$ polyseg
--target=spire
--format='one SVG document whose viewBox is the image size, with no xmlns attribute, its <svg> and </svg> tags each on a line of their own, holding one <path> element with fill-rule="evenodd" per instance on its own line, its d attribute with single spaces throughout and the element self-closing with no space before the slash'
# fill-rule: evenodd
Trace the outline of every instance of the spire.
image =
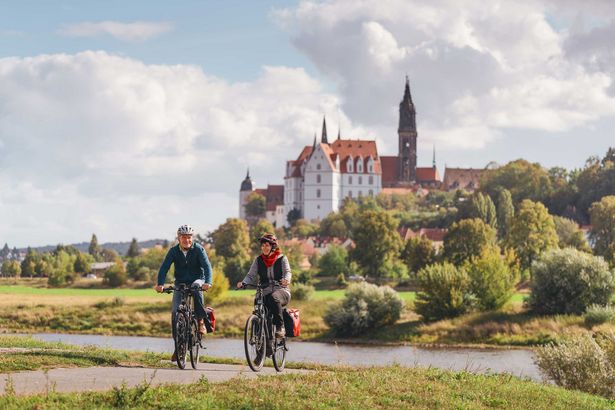
<svg viewBox="0 0 615 410">
<path fill-rule="evenodd" d="M 326 126 L 326 120 L 324 116 L 323 117 L 323 125 L 322 130 L 321 143 L 329 144 L 328 143 Z"/>
<path fill-rule="evenodd" d="M 412 99 L 410 89 L 408 76 L 406 76 L 404 96 L 402 101 L 399 106 L 399 126 L 398 131 L 416 132 L 416 113 L 414 105 Z"/>
<path fill-rule="evenodd" d="M 250 177 L 249 172 L 249 168 L 248 168 L 246 177 L 245 178 L 241 183 L 240 192 L 243 191 L 252 191 L 253 189 L 253 184 Z"/>
<path fill-rule="evenodd" d="M 246 179 L 250 179 L 249 168 L 248 166 L 247 171 Z"/>
<path fill-rule="evenodd" d="M 313 153 L 316 147 L 316 143 L 317 139 L 316 133 L 314 133 L 314 139 L 312 149 L 312 151 Z"/>
<path fill-rule="evenodd" d="M 339 125 L 338 128 L 338 133 L 337 140 L 340 140 L 341 138 L 341 125 Z"/>
<path fill-rule="evenodd" d="M 432 163 L 434 170 L 436 167 L 436 155 L 435 142 L 433 145 L 433 163 Z"/>
<path fill-rule="evenodd" d="M 409 79 L 408 75 L 406 75 L 406 79 L 404 95 L 403 102 L 413 104 L 411 94 L 410 92 Z"/>
</svg>

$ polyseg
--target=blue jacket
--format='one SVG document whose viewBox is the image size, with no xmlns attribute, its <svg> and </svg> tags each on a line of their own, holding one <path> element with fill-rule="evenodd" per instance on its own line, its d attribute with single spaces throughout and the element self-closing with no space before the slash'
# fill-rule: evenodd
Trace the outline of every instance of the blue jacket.
<svg viewBox="0 0 615 410">
<path fill-rule="evenodd" d="M 168 252 L 159 270 L 157 284 L 162 286 L 165 282 L 166 276 L 171 265 L 174 264 L 175 270 L 175 284 L 184 283 L 191 283 L 201 278 L 207 284 L 212 284 L 212 268 L 204 248 L 199 243 L 193 243 L 192 247 L 188 250 L 186 257 L 180 249 L 180 245 L 173 246 Z"/>
</svg>

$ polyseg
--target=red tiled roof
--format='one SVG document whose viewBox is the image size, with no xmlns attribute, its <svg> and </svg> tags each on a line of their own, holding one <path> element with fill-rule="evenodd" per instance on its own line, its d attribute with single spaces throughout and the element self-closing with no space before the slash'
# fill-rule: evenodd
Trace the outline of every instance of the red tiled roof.
<svg viewBox="0 0 615 410">
<path fill-rule="evenodd" d="M 440 179 L 436 168 L 432 167 L 416 167 L 416 176 L 417 182 L 421 183 L 422 182 L 426 182 L 439 181 Z"/>
<path fill-rule="evenodd" d="M 393 183 L 397 181 L 397 176 L 398 156 L 382 156 L 380 157 L 382 169 L 382 182 L 383 186 L 387 184 Z"/>
<path fill-rule="evenodd" d="M 445 190 L 455 189 L 457 188 L 462 189 L 466 188 L 471 189 L 478 189 L 480 184 L 480 179 L 485 169 L 461 168 L 445 168 L 443 185 Z"/>
<path fill-rule="evenodd" d="M 416 192 L 418 188 L 419 187 L 416 186 L 408 188 L 402 187 L 386 187 L 381 190 L 381 193 L 388 195 L 398 194 L 402 195 Z"/>
<path fill-rule="evenodd" d="M 419 236 L 423 237 L 423 236 L 432 241 L 433 242 L 442 242 L 448 230 L 447 229 L 435 228 L 421 228 L 418 233 Z"/>
<path fill-rule="evenodd" d="M 343 173 L 347 173 L 346 163 L 349 157 L 352 157 L 355 163 L 360 156 L 364 161 L 371 156 L 374 161 L 374 173 L 379 174 L 383 172 L 380 163 L 380 158 L 377 151 L 376 141 L 366 140 L 349 140 L 339 139 L 330 144 L 331 150 L 340 157 L 340 171 Z M 363 173 L 368 173 L 366 165 L 364 162 Z"/>
<path fill-rule="evenodd" d="M 266 197 L 267 211 L 274 211 L 277 205 L 283 205 L 284 195 L 284 185 L 268 185 L 265 196 Z"/>
</svg>

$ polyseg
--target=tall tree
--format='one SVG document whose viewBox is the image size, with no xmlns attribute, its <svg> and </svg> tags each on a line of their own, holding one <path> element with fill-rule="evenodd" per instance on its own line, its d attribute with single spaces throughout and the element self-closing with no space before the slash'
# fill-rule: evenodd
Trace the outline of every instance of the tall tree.
<svg viewBox="0 0 615 410">
<path fill-rule="evenodd" d="M 531 163 L 525 160 L 520 159 L 511 162 L 497 169 L 486 171 L 481 180 L 480 190 L 494 197 L 499 189 L 504 188 L 510 191 L 515 204 L 524 199 L 530 199 L 534 201 L 542 201 L 550 195 L 552 190 L 551 182 L 548 172 L 537 163 Z"/>
<path fill-rule="evenodd" d="M 594 203 L 590 209 L 590 213 L 592 229 L 590 235 L 593 244 L 594 250 L 596 254 L 605 257 L 612 265 L 615 260 L 615 196 L 604 196 L 599 202 Z"/>
<path fill-rule="evenodd" d="M 496 230 L 477 217 L 472 219 L 465 219 L 453 224 L 447 233 L 444 238 L 444 248 L 443 255 L 445 259 L 457 266 L 461 266 L 466 261 L 474 257 L 478 257 L 486 249 L 496 246 Z"/>
<path fill-rule="evenodd" d="M 424 237 L 417 237 L 413 238 L 410 238 L 406 243 L 401 255 L 402 259 L 407 265 L 409 272 L 417 273 L 424 267 L 434 263 L 436 259 L 436 255 L 432 241 Z"/>
<path fill-rule="evenodd" d="M 4 261 L 1 265 L 0 272 L 2 276 L 9 277 L 13 277 L 18 278 L 21 274 L 21 269 L 20 265 L 17 261 L 13 260 L 6 260 L 8 261 Z"/>
<path fill-rule="evenodd" d="M 497 218 L 495 205 L 488 194 L 483 195 L 482 193 L 478 192 L 472 196 L 471 203 L 472 213 L 471 218 L 478 218 L 484 221 L 488 225 L 494 228 L 497 228 Z"/>
<path fill-rule="evenodd" d="M 497 209 L 498 229 L 498 234 L 499 238 L 505 238 L 508 233 L 512 219 L 514 216 L 514 208 L 510 191 L 506 189 L 501 189 L 498 193 Z"/>
<path fill-rule="evenodd" d="M 379 280 L 391 273 L 384 271 L 385 267 L 389 266 L 398 259 L 400 250 L 402 246 L 402 242 L 397 230 L 398 222 L 385 211 L 371 210 L 360 212 L 354 231 L 354 239 L 356 247 L 352 251 L 351 256 L 361 267 L 365 274 L 372 276 Z"/>
<path fill-rule="evenodd" d="M 88 253 L 97 259 L 101 251 L 98 242 L 98 240 L 95 234 L 92 234 L 91 240 L 88 249 Z"/>
<path fill-rule="evenodd" d="M 10 248 L 9 248 L 7 243 L 6 242 L 4 246 L 0 252 L 0 260 L 4 260 L 8 258 L 10 254 Z"/>
<path fill-rule="evenodd" d="M 238 218 L 229 218 L 212 233 L 212 237 L 217 256 L 224 258 L 224 273 L 231 283 L 241 280 L 246 271 L 249 266 L 250 261 L 249 250 L 250 252 L 249 233 L 246 221 Z"/>
<path fill-rule="evenodd" d="M 529 200 L 522 200 L 519 211 L 513 219 L 508 236 L 506 240 L 508 246 L 512 248 L 518 256 L 523 269 L 529 268 L 534 260 L 542 253 L 547 250 L 557 247 L 558 243 L 558 238 L 553 219 L 543 204 Z"/>
<path fill-rule="evenodd" d="M 345 238 L 348 237 L 348 228 L 341 213 L 337 212 L 332 212 L 320 222 L 320 234 L 324 236 L 329 236 L 341 238 Z"/>
<path fill-rule="evenodd" d="M 129 258 L 133 258 L 139 256 L 140 252 L 140 250 L 137 239 L 136 238 L 132 238 L 132 240 L 127 251 L 126 256 Z"/>
<path fill-rule="evenodd" d="M 553 216 L 553 218 L 558 238 L 558 246 L 561 248 L 572 247 L 584 252 L 591 253 L 591 250 L 583 232 L 579 228 L 576 222 L 570 219 L 558 216 Z"/>
<path fill-rule="evenodd" d="M 262 217 L 265 215 L 266 207 L 266 198 L 262 195 L 257 192 L 251 192 L 246 199 L 247 201 L 245 207 L 246 215 L 252 217 Z"/>
<path fill-rule="evenodd" d="M 348 272 L 348 253 L 345 248 L 333 244 L 320 259 L 318 263 L 319 268 L 322 275 L 337 277 L 340 273 L 344 274 Z"/>
</svg>

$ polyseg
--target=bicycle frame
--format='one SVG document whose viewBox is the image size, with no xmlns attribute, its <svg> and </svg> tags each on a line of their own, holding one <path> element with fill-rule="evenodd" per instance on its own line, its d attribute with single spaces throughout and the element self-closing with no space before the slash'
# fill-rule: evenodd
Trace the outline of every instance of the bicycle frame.
<svg viewBox="0 0 615 410">
<path fill-rule="evenodd" d="M 202 336 L 199 331 L 194 332 L 190 330 L 198 327 L 194 311 L 194 301 L 193 288 L 184 284 L 177 286 L 170 286 L 163 289 L 163 293 L 180 292 L 181 298 L 180 303 L 173 317 L 172 326 L 173 340 L 174 338 L 178 366 L 183 369 L 185 366 L 185 356 L 188 350 L 190 351 L 190 356 L 192 367 L 196 369 L 196 365 L 198 362 L 198 349 L 203 347 L 201 343 L 202 341 Z M 185 318 L 184 335 L 178 335 L 176 327 L 181 315 Z M 177 350 L 180 345 L 179 353 Z"/>
</svg>

